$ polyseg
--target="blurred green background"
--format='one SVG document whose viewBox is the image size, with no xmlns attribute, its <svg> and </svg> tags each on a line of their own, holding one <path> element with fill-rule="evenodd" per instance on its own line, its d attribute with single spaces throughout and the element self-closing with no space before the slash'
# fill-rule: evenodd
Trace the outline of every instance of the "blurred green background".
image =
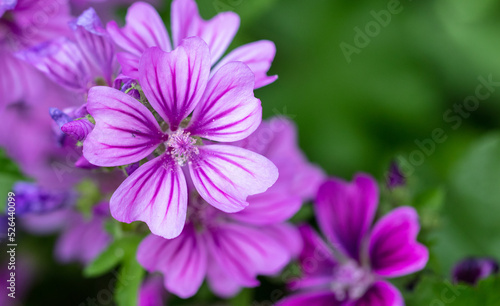
<svg viewBox="0 0 500 306">
<path fill-rule="evenodd" d="M 350 179 L 355 172 L 369 172 L 382 181 L 391 159 L 410 161 L 406 170 L 410 184 L 401 197 L 402 204 L 408 202 L 418 207 L 425 224 L 431 224 L 426 230 L 424 239 L 431 249 L 430 267 L 442 277 L 448 277 L 451 266 L 460 259 L 468 255 L 491 256 L 500 260 L 500 85 L 490 84 L 490 90 L 483 88 L 481 93 L 490 97 L 480 99 L 476 110 L 459 113 L 453 107 L 461 107 L 468 96 L 475 96 L 481 78 L 500 83 L 500 2 L 491 0 L 387 1 L 314 0 L 198 0 L 202 17 L 209 18 L 222 10 L 233 10 L 241 16 L 241 27 L 231 47 L 262 39 L 275 41 L 277 54 L 270 73 L 280 75 L 275 83 L 256 91 L 256 96 L 262 100 L 265 118 L 281 113 L 290 116 L 298 124 L 300 145 L 310 160 L 324 168 L 328 174 Z M 362 48 L 356 45 L 357 27 L 365 34 L 367 25 L 376 32 Z M 348 61 L 340 46 L 342 42 L 357 48 Z M 430 141 L 435 129 L 442 129 L 446 139 L 440 143 Z M 386 15 L 380 12 L 398 3 L 398 13 Z M 160 9 L 168 25 L 170 1 Z M 386 23 L 382 26 L 374 16 L 383 14 Z M 418 146 L 417 142 L 426 142 L 428 154 Z M 411 164 L 411 153 L 416 159 L 423 157 L 419 162 Z M 396 195 L 384 193 L 389 199 Z"/>
</svg>

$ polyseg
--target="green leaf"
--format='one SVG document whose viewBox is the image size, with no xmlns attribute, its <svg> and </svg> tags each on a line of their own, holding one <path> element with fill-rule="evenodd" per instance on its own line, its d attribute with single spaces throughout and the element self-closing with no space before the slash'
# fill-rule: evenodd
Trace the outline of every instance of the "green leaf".
<svg viewBox="0 0 500 306">
<path fill-rule="evenodd" d="M 22 180 L 26 180 L 22 173 L 19 169 L 15 162 L 8 157 L 3 149 L 0 149 L 0 198 L 0 212 L 4 212 L 6 207 L 7 199 L 7 195 L 12 189 L 13 184 L 17 181 Z"/>
<path fill-rule="evenodd" d="M 90 179 L 86 179 L 81 182 L 76 186 L 79 196 L 76 206 L 81 213 L 85 216 L 89 218 L 92 214 L 92 207 L 100 201 L 102 197 L 98 186 Z"/>
<path fill-rule="evenodd" d="M 246 305 L 251 305 L 253 296 L 253 290 L 248 288 L 243 288 L 239 294 L 229 300 L 229 304 L 233 306 Z"/>
<path fill-rule="evenodd" d="M 117 284 L 115 290 L 115 302 L 120 306 L 133 306 L 137 305 L 138 294 L 145 272 L 145 271 L 136 259 L 136 253 L 138 245 L 143 237 L 138 236 L 128 237 L 131 238 L 128 242 L 122 266 L 121 267 L 118 276 Z"/>
<path fill-rule="evenodd" d="M 109 245 L 107 249 L 100 254 L 96 259 L 85 268 L 83 272 L 86 277 L 96 277 L 104 274 L 108 272 L 116 266 L 121 262 L 128 258 L 132 252 L 135 260 L 135 251 L 138 245 L 143 238 L 139 236 L 127 236 L 120 239 L 114 241 Z"/>
<path fill-rule="evenodd" d="M 498 276 L 485 279 L 479 282 L 477 286 L 472 286 L 465 284 L 454 285 L 448 280 L 439 279 L 431 276 L 427 276 L 422 279 L 413 292 L 406 297 L 406 302 L 407 306 L 433 305 L 438 306 L 444 305 L 449 306 L 472 306 L 477 305 L 479 306 L 500 305 L 500 280 Z"/>
<path fill-rule="evenodd" d="M 431 252 L 439 263 L 441 269 L 437 272 L 443 275 L 448 274 L 454 263 L 468 256 L 498 256 L 500 249 L 498 218 L 500 214 L 500 135 L 495 132 L 472 143 L 450 171 L 448 191 L 439 226 L 429 234 L 438 242 L 432 247 Z"/>
<path fill-rule="evenodd" d="M 314 212 L 312 206 L 313 205 L 304 204 L 306 205 L 302 205 L 301 209 L 290 219 L 291 222 L 296 224 L 299 223 L 306 222 L 310 219 L 313 218 Z"/>
</svg>

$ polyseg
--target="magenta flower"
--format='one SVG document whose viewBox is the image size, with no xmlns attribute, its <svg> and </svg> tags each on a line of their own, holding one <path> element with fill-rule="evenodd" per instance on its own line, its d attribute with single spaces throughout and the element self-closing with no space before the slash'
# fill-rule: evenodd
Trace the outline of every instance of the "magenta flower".
<svg viewBox="0 0 500 306">
<path fill-rule="evenodd" d="M 272 42 L 264 40 L 244 45 L 234 50 L 219 61 L 227 49 L 238 29 L 240 21 L 238 15 L 232 12 L 221 13 L 208 21 L 201 19 L 195 0 L 174 0 L 171 7 L 172 45 L 166 28 L 156 10 L 149 4 L 142 2 L 135 3 L 129 8 L 126 18 L 126 26 L 120 29 L 114 20 L 108 23 L 107 29 L 114 41 L 127 52 L 116 55 L 122 67 L 122 73 L 135 79 L 139 79 L 138 70 L 140 56 L 150 47 L 156 46 L 165 51 L 170 51 L 178 46 L 183 39 L 197 35 L 209 45 L 211 57 L 212 75 L 227 63 L 234 61 L 241 61 L 248 65 L 255 75 L 255 82 L 254 87 L 258 88 L 270 84 L 276 80 L 278 76 L 266 76 L 275 55 L 275 47 Z"/>
<path fill-rule="evenodd" d="M 85 11 L 75 20 L 70 23 L 75 39 L 74 41 L 65 37 L 61 37 L 41 44 L 18 53 L 18 57 L 24 60 L 38 69 L 59 85 L 70 90 L 85 93 L 92 85 L 104 82 L 111 87 L 115 66 L 115 58 L 114 45 L 93 8 L 90 8 Z"/>
<path fill-rule="evenodd" d="M 423 269 L 428 261 L 428 250 L 415 240 L 419 231 L 418 215 L 412 207 L 399 207 L 383 217 L 370 229 L 377 208 L 378 198 L 378 190 L 376 182 L 369 176 L 362 174 L 355 176 L 353 184 L 336 179 L 330 179 L 320 187 L 316 201 L 316 215 L 319 227 L 325 235 L 330 245 L 325 244 L 310 226 L 304 226 L 300 229 L 305 246 L 299 259 L 304 273 L 302 278 L 292 283 L 293 289 L 301 289 L 302 292 L 284 299 L 278 304 L 282 306 L 301 305 L 405 305 L 400 292 L 384 279 L 406 275 Z"/>
<path fill-rule="evenodd" d="M 111 235 L 104 230 L 104 222 L 109 216 L 109 206 L 107 202 L 102 202 L 93 207 L 92 215 L 90 220 L 86 220 L 82 214 L 72 210 L 67 212 L 65 220 L 65 225 L 57 242 L 55 251 L 57 259 L 62 262 L 79 262 L 83 264 L 88 264 L 96 258 L 109 244 L 112 240 Z"/>
<path fill-rule="evenodd" d="M 94 87 L 89 92 L 87 109 L 96 121 L 95 127 L 84 142 L 83 152 L 88 161 L 95 165 L 108 167 L 125 165 L 137 162 L 156 152 L 158 156 L 141 166 L 126 179 L 113 195 L 110 201 L 111 213 L 116 220 L 129 223 L 138 220 L 146 222 L 153 233 L 168 238 L 176 237 L 182 230 L 185 219 L 188 193 L 183 167 L 187 166 L 190 176 L 197 191 L 208 203 L 226 212 L 238 212 L 247 206 L 247 196 L 264 192 L 276 181 L 278 174 L 276 167 L 267 159 L 256 153 L 235 146 L 212 143 L 238 141 L 250 135 L 260 125 L 262 108 L 259 100 L 253 96 L 254 76 L 248 67 L 240 62 L 228 63 L 209 79 L 210 59 L 208 47 L 201 39 L 194 37 L 185 40 L 173 51 L 168 53 L 156 48 L 147 49 L 141 60 L 139 82 L 150 105 L 164 121 L 160 126 L 149 109 L 127 94 L 109 87 Z"/>
<path fill-rule="evenodd" d="M 146 278 L 143 282 L 140 288 L 138 297 L 137 306 L 164 306 L 167 299 L 167 293 L 163 286 L 162 279 L 160 275 L 153 275 Z"/>
<path fill-rule="evenodd" d="M 186 227 L 179 237 L 169 240 L 150 234 L 139 246 L 137 257 L 139 262 L 150 272 L 160 272 L 164 274 L 164 284 L 168 290 L 182 297 L 189 297 L 196 293 L 205 278 L 214 293 L 222 297 L 234 296 L 242 287 L 253 287 L 258 285 L 257 274 L 272 275 L 278 272 L 300 251 L 301 241 L 297 230 L 286 222 L 300 207 L 302 202 L 311 198 L 319 185 L 323 174 L 318 168 L 309 164 L 297 146 L 296 133 L 293 125 L 289 120 L 282 118 L 275 118 L 261 124 L 253 134 L 244 140 L 234 144 L 249 149 L 254 149 L 276 163 L 280 172 L 287 174 L 279 177 L 275 185 L 265 192 L 248 198 L 250 205 L 238 213 L 228 214 L 215 209 L 206 203 L 198 194 L 194 188 L 190 187 L 187 222 Z"/>
<path fill-rule="evenodd" d="M 188 221 L 183 231 L 178 237 L 169 240 L 152 234 L 145 238 L 138 248 L 137 258 L 140 264 L 150 272 L 161 272 L 164 276 L 164 284 L 167 290 L 183 298 L 193 296 L 198 290 L 206 277 L 212 292 L 222 297 L 229 297 L 234 295 L 243 287 L 254 287 L 258 285 L 257 275 L 275 275 L 299 252 L 301 245 L 300 237 L 296 229 L 287 223 L 277 223 L 272 219 L 267 218 L 268 214 L 267 210 L 273 210 L 272 206 L 259 206 L 259 210 L 255 209 L 251 214 L 234 218 L 235 214 L 228 214 L 214 208 L 206 203 L 195 191 L 190 189 L 188 212 Z M 254 220 L 260 216 L 261 220 L 260 224 L 255 224 Z M 248 222 L 244 220 L 247 215 Z"/>
</svg>

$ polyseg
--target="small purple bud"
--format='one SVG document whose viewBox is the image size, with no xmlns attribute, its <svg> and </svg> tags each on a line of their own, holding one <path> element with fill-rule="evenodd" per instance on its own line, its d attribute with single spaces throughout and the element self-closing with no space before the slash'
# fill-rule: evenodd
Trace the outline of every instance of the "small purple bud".
<svg viewBox="0 0 500 306">
<path fill-rule="evenodd" d="M 61 127 L 65 124 L 73 120 L 72 119 L 72 118 L 58 108 L 50 108 L 49 111 L 51 117 L 59 127 Z"/>
<path fill-rule="evenodd" d="M 453 270 L 452 276 L 454 283 L 466 283 L 474 285 L 480 280 L 486 278 L 491 275 L 499 272 L 499 266 L 497 261 L 491 258 L 467 258 L 457 263 Z"/>
<path fill-rule="evenodd" d="M 62 126 L 61 129 L 65 134 L 70 136 L 77 140 L 78 141 L 83 141 L 86 137 L 92 130 L 94 126 L 88 119 L 84 118 L 85 119 L 75 120 L 67 123 Z"/>
<path fill-rule="evenodd" d="M 124 82 L 121 88 L 121 91 L 126 93 L 134 98 L 138 100 L 140 99 L 140 92 L 136 89 L 131 87 L 134 85 L 135 85 L 135 80 L 131 79 L 126 79 L 128 80 L 124 80 Z"/>
<path fill-rule="evenodd" d="M 400 186 L 404 186 L 406 182 L 406 179 L 404 175 L 401 171 L 397 163 L 398 162 L 392 161 L 390 165 L 389 170 L 387 176 L 387 187 L 391 190 L 395 188 Z"/>
<path fill-rule="evenodd" d="M 139 168 L 140 164 L 141 163 L 137 162 L 132 164 L 131 164 L 126 167 L 125 166 L 125 171 L 129 177 L 135 170 L 137 170 Z"/>
<path fill-rule="evenodd" d="M 44 213 L 53 211 L 62 207 L 73 205 L 76 199 L 76 195 L 71 191 L 49 190 L 34 183 L 19 181 L 13 187 L 13 191 L 16 196 L 16 215 L 20 216 L 27 213 Z"/>
</svg>

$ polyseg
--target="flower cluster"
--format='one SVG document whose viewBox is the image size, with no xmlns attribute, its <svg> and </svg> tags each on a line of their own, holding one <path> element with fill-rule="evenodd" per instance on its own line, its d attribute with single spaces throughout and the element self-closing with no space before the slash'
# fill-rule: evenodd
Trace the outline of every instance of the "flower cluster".
<svg viewBox="0 0 500 306">
<path fill-rule="evenodd" d="M 0 81 L 5 118 L 14 118 L 19 132 L 43 137 L 44 144 L 35 148 L 8 142 L 17 135 L 0 135 L 0 142 L 36 182 L 18 182 L 14 189 L 22 208 L 22 223 L 26 231 L 37 233 L 60 232 L 55 254 L 61 262 L 76 261 L 93 268 L 114 250 L 124 265 L 134 262 L 150 273 L 135 296 L 139 304 L 163 303 L 167 297 L 164 290 L 183 298 L 195 296 L 205 279 L 212 293 L 223 298 L 233 297 L 243 288 L 259 286 L 258 275 L 275 276 L 297 257 L 304 271 L 302 278 L 290 284 L 293 289 L 303 291 L 282 301 L 281 305 L 379 305 L 402 305 L 401 294 L 385 279 L 415 272 L 424 268 L 428 259 L 427 249 L 416 240 L 419 229 L 417 212 L 409 207 L 399 207 L 378 221 L 371 230 L 378 204 L 378 187 L 369 175 L 358 175 L 351 184 L 326 176 L 320 168 L 310 163 L 299 148 L 295 126 L 291 120 L 281 116 L 262 120 L 262 102 L 255 97 L 254 90 L 273 83 L 278 77 L 267 75 L 276 52 L 274 44 L 266 40 L 249 43 L 226 53 L 239 27 L 239 16 L 232 12 L 221 13 L 209 20 L 201 19 L 195 0 L 173 0 L 171 8 L 171 37 L 159 13 L 150 4 L 139 2 L 130 5 L 123 28 L 113 21 L 104 25 L 93 8 L 89 8 L 76 18 L 71 18 L 67 3 L 57 0 L 3 1 L 0 7 L 0 30 L 11 29 L 0 42 L 0 59 L 9 75 Z M 309 225 L 297 226 L 290 220 L 306 202 L 314 198 L 317 221 L 328 242 L 324 242 Z M 50 17 L 31 32 L 25 18 L 42 7 Z M 55 96 L 43 96 L 28 84 L 41 83 L 32 79 L 39 77 Z M 307 261 L 318 252 L 322 255 L 314 270 L 307 270 Z M 404 180 L 399 173 L 389 184 L 401 185 Z"/>
</svg>

